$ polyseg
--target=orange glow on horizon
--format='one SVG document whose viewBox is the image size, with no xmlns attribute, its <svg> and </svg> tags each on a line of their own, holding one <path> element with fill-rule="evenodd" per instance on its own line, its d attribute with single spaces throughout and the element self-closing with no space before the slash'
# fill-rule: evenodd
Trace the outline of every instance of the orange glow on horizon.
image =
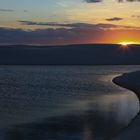
<svg viewBox="0 0 140 140">
<path fill-rule="evenodd" d="M 135 44 L 140 44 L 140 42 L 131 42 L 123 41 L 125 42 L 120 42 L 119 44 L 125 47 L 126 46 L 127 46 Z"/>
<path fill-rule="evenodd" d="M 132 45 L 140 44 L 140 42 L 129 42 L 126 41 L 118 43 L 122 49 L 128 50 L 132 47 L 134 46 Z"/>
<path fill-rule="evenodd" d="M 121 42 L 118 44 L 121 44 L 123 46 L 127 46 L 132 44 L 136 44 L 133 42 Z"/>
</svg>

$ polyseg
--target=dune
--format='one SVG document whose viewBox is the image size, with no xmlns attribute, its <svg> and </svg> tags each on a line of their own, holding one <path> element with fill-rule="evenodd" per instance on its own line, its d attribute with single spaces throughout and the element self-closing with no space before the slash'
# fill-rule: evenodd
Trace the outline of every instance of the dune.
<svg viewBox="0 0 140 140">
<path fill-rule="evenodd" d="M 136 71 L 138 72 L 126 73 L 121 76 L 119 76 L 113 79 L 113 82 L 118 85 L 122 87 L 126 88 L 136 93 L 136 94 L 139 99 L 140 102 L 140 71 Z M 136 116 L 132 122 L 133 123 L 130 123 L 128 127 L 123 130 L 125 131 L 123 131 L 114 138 L 113 140 L 140 140 L 140 111 L 137 116 Z M 131 107 L 131 104 L 130 105 Z"/>
</svg>

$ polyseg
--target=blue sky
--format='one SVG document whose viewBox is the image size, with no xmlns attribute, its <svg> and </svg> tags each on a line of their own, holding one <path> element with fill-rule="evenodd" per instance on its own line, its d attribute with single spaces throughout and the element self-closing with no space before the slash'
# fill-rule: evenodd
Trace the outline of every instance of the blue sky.
<svg viewBox="0 0 140 140">
<path fill-rule="evenodd" d="M 139 8 L 140 4 L 136 2 L 122 3 L 118 3 L 117 0 L 116 1 L 112 0 L 105 0 L 102 2 L 93 2 L 94 0 L 90 3 L 83 0 L 11 0 L 0 0 L 0 26 L 3 27 L 15 27 L 27 29 L 36 28 L 34 27 L 26 27 L 18 23 L 18 21 L 23 20 L 21 21 L 26 20 L 40 22 L 57 22 L 62 23 L 67 22 L 74 23 L 78 22 L 95 23 L 108 23 L 108 21 L 104 19 L 109 18 L 118 17 L 125 18 L 125 20 L 121 20 L 113 23 L 123 25 L 136 25 L 140 22 L 138 20 L 133 18 L 133 22 L 131 21 L 132 19 L 132 15 L 136 15 L 136 16 L 140 14 L 140 12 Z M 13 11 L 9 11 L 7 10 L 15 10 Z M 5 9 L 5 11 L 1 10 Z"/>
<path fill-rule="evenodd" d="M 136 31 L 134 30 L 139 30 L 140 26 L 140 10 L 139 8 L 140 4 L 137 0 L 133 0 L 133 2 L 127 2 L 127 0 L 123 0 L 123 2 L 118 2 L 118 0 L 101 0 L 103 1 L 97 0 L 0 0 L 0 28 L 7 30 L 10 29 L 10 32 L 14 30 L 21 30 L 27 33 L 32 31 L 41 30 L 47 31 L 50 29 L 56 32 L 51 37 L 56 36 L 57 32 L 64 29 L 71 35 L 75 33 L 76 31 L 73 33 L 73 28 L 79 31 L 84 33 L 91 28 L 90 30 L 110 30 L 108 32 L 113 29 L 113 30 L 126 29 L 130 30 Z M 130 41 L 130 37 L 125 39 Z M 59 39 L 64 37 L 58 36 Z M 100 29 L 98 25 L 101 25 Z M 103 34 L 99 36 L 103 37 Z M 42 38 L 41 34 L 39 38 Z M 107 42 L 106 40 L 101 42 Z M 6 39 L 8 37 L 5 37 L 5 41 Z M 73 25 L 66 25 L 71 24 Z M 88 40 L 90 39 L 85 39 Z"/>
</svg>

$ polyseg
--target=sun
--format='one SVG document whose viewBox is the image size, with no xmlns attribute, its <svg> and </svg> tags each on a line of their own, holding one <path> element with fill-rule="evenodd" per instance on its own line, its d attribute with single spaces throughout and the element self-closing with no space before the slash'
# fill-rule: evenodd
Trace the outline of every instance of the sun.
<svg viewBox="0 0 140 140">
<path fill-rule="evenodd" d="M 118 43 L 123 46 L 121 47 L 127 47 L 134 44 L 140 44 L 139 42 L 124 42 L 126 41 Z"/>
<path fill-rule="evenodd" d="M 120 44 L 124 46 L 130 45 L 134 43 L 130 42 L 121 42 Z"/>
</svg>

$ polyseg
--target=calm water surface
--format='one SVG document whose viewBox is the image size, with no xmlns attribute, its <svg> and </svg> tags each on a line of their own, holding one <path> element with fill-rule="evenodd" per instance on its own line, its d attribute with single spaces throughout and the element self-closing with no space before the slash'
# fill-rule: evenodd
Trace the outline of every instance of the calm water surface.
<svg viewBox="0 0 140 140">
<path fill-rule="evenodd" d="M 94 140 L 110 140 L 115 135 L 126 127 L 136 115 L 139 110 L 139 102 L 135 94 L 112 83 L 112 78 L 120 74 L 127 72 L 135 71 L 140 69 L 140 66 L 0 66 L 0 140 Z"/>
</svg>

